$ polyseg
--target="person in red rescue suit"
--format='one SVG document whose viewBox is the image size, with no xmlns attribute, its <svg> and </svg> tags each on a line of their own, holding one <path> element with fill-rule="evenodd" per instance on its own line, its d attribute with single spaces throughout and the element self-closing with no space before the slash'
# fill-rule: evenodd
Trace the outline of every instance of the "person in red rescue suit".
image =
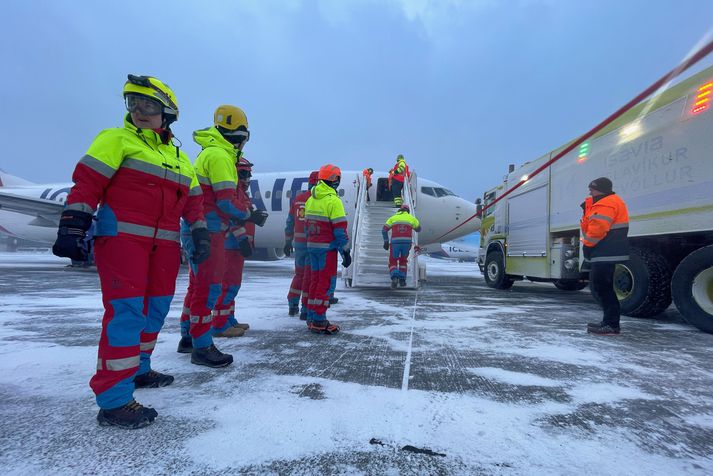
<svg viewBox="0 0 713 476">
<path fill-rule="evenodd" d="M 629 221 L 627 207 L 623 200 L 614 193 L 611 180 L 604 176 L 592 181 L 589 185 L 590 196 L 582 203 L 583 215 L 581 222 L 581 238 L 583 245 L 584 270 L 588 266 L 590 270 L 590 283 L 593 293 L 601 304 L 603 309 L 603 318 L 601 322 L 588 324 L 587 332 L 602 335 L 615 335 L 620 333 L 620 305 L 614 289 L 613 278 L 616 264 L 629 260 L 628 237 Z"/>
<path fill-rule="evenodd" d="M 287 295 L 288 305 L 288 315 L 293 316 L 300 315 L 300 319 L 307 320 L 307 309 L 309 274 L 305 280 L 305 269 L 310 267 L 307 262 L 307 241 L 305 227 L 305 204 L 311 195 L 311 190 L 318 182 L 318 171 L 313 171 L 309 177 L 307 191 L 302 192 L 294 197 L 289 210 L 285 228 L 285 244 L 283 250 L 288 258 L 294 250 L 295 260 L 295 272 Z M 302 302 L 302 308 L 300 311 L 300 298 Z"/>
<path fill-rule="evenodd" d="M 370 201 L 369 190 L 372 186 L 372 181 L 373 169 L 371 168 L 365 168 L 362 173 L 364 178 L 364 179 L 366 190 L 366 197 L 367 201 Z"/>
<path fill-rule="evenodd" d="M 382 234 L 384 241 L 383 246 L 385 250 L 390 250 L 389 257 L 389 269 L 391 280 L 391 288 L 396 288 L 398 283 L 401 287 L 406 286 L 406 282 L 408 259 L 412 243 L 413 232 L 419 232 L 421 229 L 418 219 L 411 215 L 409 206 L 404 203 L 395 214 L 388 218 L 382 230 Z M 389 244 L 389 231 L 392 235 Z"/>
<path fill-rule="evenodd" d="M 391 190 L 395 207 L 400 207 L 403 202 L 402 194 L 405 177 L 409 177 L 409 170 L 404 158 L 403 155 L 399 154 L 396 159 L 396 163 L 389 172 L 389 186 Z"/>
<path fill-rule="evenodd" d="M 181 319 L 182 336 L 177 349 L 180 353 L 191 353 L 191 363 L 216 368 L 230 365 L 233 360 L 232 355 L 221 353 L 213 343 L 212 320 L 212 311 L 221 293 L 226 263 L 224 240 L 232 221 L 254 221 L 262 218 L 262 212 L 253 212 L 246 204 L 239 201 L 237 193 L 238 177 L 236 166 L 242 154 L 242 148 L 249 138 L 248 122 L 244 112 L 239 108 L 228 104 L 217 107 L 214 116 L 214 126 L 194 132 L 193 140 L 202 147 L 194 166 L 203 192 L 203 206 L 211 243 L 211 257 L 202 264 L 191 263 L 188 289 L 184 303 L 184 314 Z M 237 237 L 240 251 L 247 257 L 253 252 L 243 226 L 243 233 Z M 190 236 L 186 233 L 182 233 L 184 247 L 191 250 Z"/>
<path fill-rule="evenodd" d="M 328 293 L 332 277 L 336 275 L 338 253 L 342 254 L 342 266 L 347 268 L 351 263 L 347 230 L 347 221 L 343 204 L 336 191 L 341 180 L 341 170 L 336 166 L 328 164 L 320 168 L 317 185 L 312 188 L 310 197 L 305 204 L 305 210 L 307 237 L 307 249 L 311 270 L 309 290 L 307 324 L 311 332 L 330 334 L 338 332 L 340 328 L 327 320 L 326 313 L 330 304 Z"/>
<path fill-rule="evenodd" d="M 55 255 L 78 260 L 86 259 L 82 241 L 91 224 L 95 208 L 100 204 L 96 218 L 94 253 L 105 307 L 99 344 L 97 370 L 90 383 L 100 410 L 96 419 L 101 425 L 137 428 L 153 423 L 158 412 L 136 402 L 133 397 L 134 388 L 155 388 L 172 384 L 174 377 L 151 370 L 151 355 L 173 298 L 180 261 L 179 222 L 183 218 L 196 244 L 192 258 L 197 263 L 203 262 L 209 255 L 209 236 L 203 214 L 201 190 L 189 159 L 174 142 L 170 126 L 178 118 L 179 112 L 175 94 L 167 85 L 154 77 L 129 75 L 122 91 L 128 112 L 121 128 L 106 129 L 100 132 L 76 167 L 72 177 L 74 184 L 67 198 L 53 250 Z"/>
<path fill-rule="evenodd" d="M 225 242 L 226 268 L 223 278 L 221 294 L 217 301 L 213 311 L 213 337 L 241 337 L 249 327 L 248 323 L 238 323 L 235 317 L 235 299 L 242 283 L 242 278 L 245 259 L 248 255 L 241 250 L 240 241 L 242 236 L 247 235 L 251 248 L 254 249 L 255 226 L 263 226 L 267 218 L 267 213 L 263 213 L 261 220 L 251 221 L 242 221 L 234 220 L 226 236 Z M 243 156 L 239 160 L 237 166 L 238 179 L 237 198 L 241 204 L 252 211 L 254 207 L 248 194 L 252 173 L 253 164 Z"/>
</svg>

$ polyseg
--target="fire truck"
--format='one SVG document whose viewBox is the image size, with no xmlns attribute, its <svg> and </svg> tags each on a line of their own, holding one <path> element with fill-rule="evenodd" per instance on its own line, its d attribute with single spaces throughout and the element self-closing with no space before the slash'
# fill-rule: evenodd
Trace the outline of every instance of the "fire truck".
<svg viewBox="0 0 713 476">
<path fill-rule="evenodd" d="M 484 193 L 480 207 L 484 206 L 478 264 L 488 286 L 498 289 L 508 289 L 518 280 L 551 282 L 562 291 L 582 290 L 587 284 L 587 275 L 581 272 L 582 255 L 579 224 L 582 214 L 581 204 L 588 194 L 588 182 L 604 175 L 612 180 L 615 192 L 627 203 L 630 220 L 629 236 L 630 260 L 616 267 L 614 288 L 621 304 L 622 314 L 635 317 L 653 317 L 667 309 L 673 302 L 687 322 L 706 332 L 713 333 L 713 66 L 640 103 L 537 175 L 528 175 L 564 149 L 566 145 L 519 167 L 511 166 L 502 183 Z M 523 185 L 490 207 L 492 203 L 521 180 Z"/>
</svg>

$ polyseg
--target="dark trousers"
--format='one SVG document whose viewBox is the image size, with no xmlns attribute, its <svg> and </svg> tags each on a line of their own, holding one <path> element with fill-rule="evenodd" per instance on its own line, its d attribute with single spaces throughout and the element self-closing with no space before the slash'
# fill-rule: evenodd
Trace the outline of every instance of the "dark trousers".
<svg viewBox="0 0 713 476">
<path fill-rule="evenodd" d="M 616 264 L 608 262 L 592 262 L 590 273 L 590 286 L 594 294 L 602 305 L 603 311 L 603 323 L 615 328 L 619 328 L 620 324 L 620 306 L 619 301 L 614 290 L 613 281 L 614 272 Z"/>
</svg>

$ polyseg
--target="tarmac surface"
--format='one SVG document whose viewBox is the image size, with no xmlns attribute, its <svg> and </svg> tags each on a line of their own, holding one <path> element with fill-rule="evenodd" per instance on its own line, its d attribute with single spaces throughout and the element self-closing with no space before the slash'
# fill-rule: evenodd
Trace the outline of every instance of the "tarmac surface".
<svg viewBox="0 0 713 476">
<path fill-rule="evenodd" d="M 160 416 L 152 426 L 132 431 L 99 427 L 95 420 L 97 409 L 88 382 L 95 364 L 102 309 L 96 272 L 64 268 L 64 262 L 47 255 L 0 254 L 0 465 L 6 474 L 129 474 L 583 474 L 713 474 L 713 378 L 711 348 L 713 337 L 687 325 L 672 307 L 655 321 L 623 317 L 621 336 L 599 337 L 585 334 L 586 323 L 597 321 L 601 313 L 587 290 L 567 293 L 545 284 L 517 283 L 509 292 L 487 289 L 474 264 L 428 260 L 429 279 L 419 291 L 337 288 L 338 302 L 327 316 L 343 328 L 335 337 L 310 334 L 299 319 L 288 317 L 285 297 L 291 276 L 290 262 L 247 262 L 237 318 L 252 325 L 245 337 L 215 340 L 219 348 L 234 355 L 236 364 L 221 370 L 190 365 L 189 357 L 174 352 L 179 337 L 178 318 L 187 281 L 184 268 L 178 280 L 176 296 L 153 358 L 153 368 L 177 377 L 169 388 L 137 390 L 136 400 L 156 408 Z"/>
</svg>

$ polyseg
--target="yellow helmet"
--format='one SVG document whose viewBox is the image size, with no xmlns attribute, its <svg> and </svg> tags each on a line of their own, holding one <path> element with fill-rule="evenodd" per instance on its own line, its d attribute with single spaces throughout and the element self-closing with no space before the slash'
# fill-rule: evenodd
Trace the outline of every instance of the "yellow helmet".
<svg viewBox="0 0 713 476">
<path fill-rule="evenodd" d="M 236 130 L 241 126 L 248 130 L 248 121 L 246 115 L 243 110 L 238 107 L 230 105 L 221 105 L 216 110 L 214 114 L 214 124 L 217 128 L 219 126 L 229 130 Z"/>
<path fill-rule="evenodd" d="M 225 139 L 234 144 L 238 144 L 249 140 L 250 134 L 248 128 L 248 121 L 246 115 L 242 109 L 238 107 L 230 105 L 221 105 L 216 110 L 214 114 L 214 124 L 224 137 Z"/>
<path fill-rule="evenodd" d="M 176 96 L 169 86 L 158 79 L 150 76 L 138 76 L 129 74 L 123 89 L 123 95 L 125 98 L 129 95 L 139 95 L 148 97 L 161 103 L 163 107 L 163 114 L 167 124 L 171 123 L 178 119 L 179 111 Z"/>
</svg>

